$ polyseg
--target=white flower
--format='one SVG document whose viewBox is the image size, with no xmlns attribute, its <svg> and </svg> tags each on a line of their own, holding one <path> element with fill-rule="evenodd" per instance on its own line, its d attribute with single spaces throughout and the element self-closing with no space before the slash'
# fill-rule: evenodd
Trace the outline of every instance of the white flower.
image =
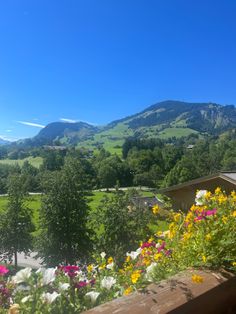
<svg viewBox="0 0 236 314">
<path fill-rule="evenodd" d="M 196 193 L 196 197 L 195 199 L 196 205 L 203 205 L 203 200 L 202 200 L 205 195 L 206 195 L 207 191 L 208 190 L 200 190 Z"/>
<path fill-rule="evenodd" d="M 107 253 L 103 252 L 99 255 L 102 257 L 103 260 L 105 258 L 106 254 Z"/>
<path fill-rule="evenodd" d="M 14 275 L 12 279 L 14 283 L 18 284 L 24 282 L 28 281 L 27 280 L 31 275 L 31 273 L 32 269 L 28 267 L 26 268 L 21 270 L 17 272 L 15 276 Z"/>
<path fill-rule="evenodd" d="M 107 269 L 112 270 L 114 267 L 114 262 L 111 263 L 106 266 Z"/>
<path fill-rule="evenodd" d="M 27 295 L 29 296 L 25 296 L 21 301 L 21 303 L 24 303 L 31 299 L 31 295 Z"/>
<path fill-rule="evenodd" d="M 43 275 L 42 279 L 42 283 L 43 285 L 47 285 L 55 280 L 55 273 L 56 269 L 54 268 L 47 268 L 46 270 L 42 270 L 42 275 Z"/>
<path fill-rule="evenodd" d="M 100 293 L 95 291 L 91 291 L 87 293 L 86 292 L 85 296 L 89 297 L 93 305 L 95 303 L 97 299 L 100 294 Z"/>
<path fill-rule="evenodd" d="M 55 301 L 55 299 L 59 296 L 61 295 L 59 294 L 58 293 L 54 291 L 53 293 L 43 293 L 42 296 L 43 301 L 50 304 Z"/>
<path fill-rule="evenodd" d="M 60 291 L 64 291 L 68 289 L 70 286 L 70 284 L 68 283 L 61 283 L 60 281 L 59 285 L 59 289 Z"/>
<path fill-rule="evenodd" d="M 126 255 L 131 257 L 132 260 L 136 259 L 139 255 L 140 254 L 142 249 L 140 248 L 135 251 L 131 251 L 130 253 L 126 253 Z"/>
<path fill-rule="evenodd" d="M 108 276 L 109 277 L 104 277 L 101 282 L 101 286 L 102 288 L 106 288 L 106 289 L 110 290 L 112 286 L 116 283 L 116 279 L 114 277 Z"/>
<path fill-rule="evenodd" d="M 154 270 L 157 265 L 157 263 L 153 262 L 154 263 L 150 263 L 152 264 L 146 268 L 146 278 L 148 281 L 152 281 L 153 273 Z"/>
</svg>

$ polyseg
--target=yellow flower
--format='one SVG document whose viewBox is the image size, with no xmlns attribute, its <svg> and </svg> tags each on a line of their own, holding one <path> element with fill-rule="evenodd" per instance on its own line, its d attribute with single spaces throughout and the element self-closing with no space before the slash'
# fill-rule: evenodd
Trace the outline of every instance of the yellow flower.
<svg viewBox="0 0 236 314">
<path fill-rule="evenodd" d="M 131 258 L 130 254 L 129 256 L 127 256 L 125 261 L 128 263 L 129 261 L 130 263 Z"/>
<path fill-rule="evenodd" d="M 126 296 L 130 294 L 132 291 L 132 287 L 127 287 L 129 288 L 125 289 L 123 294 Z"/>
<path fill-rule="evenodd" d="M 152 236 L 150 239 L 149 237 L 148 243 L 152 243 L 154 240 L 154 238 Z"/>
<path fill-rule="evenodd" d="M 222 221 L 225 225 L 227 223 L 228 219 L 228 217 L 224 216 L 222 217 Z"/>
<path fill-rule="evenodd" d="M 19 314 L 20 312 L 19 311 L 20 307 L 19 304 L 13 304 L 9 309 L 8 314 Z"/>
<path fill-rule="evenodd" d="M 161 253 L 157 253 L 153 256 L 155 258 L 153 259 L 157 261 L 158 260 L 162 257 L 162 254 Z"/>
<path fill-rule="evenodd" d="M 149 266 L 151 263 L 150 259 L 149 258 L 145 258 L 143 259 L 143 263 L 145 266 Z"/>
<path fill-rule="evenodd" d="M 193 274 L 192 277 L 192 281 L 195 283 L 202 283 L 203 281 L 203 277 L 199 275 L 195 274 Z"/>
<path fill-rule="evenodd" d="M 157 204 L 152 207 L 152 211 L 154 215 L 158 214 L 159 210 L 160 212 L 160 208 Z"/>
<path fill-rule="evenodd" d="M 207 259 L 205 255 L 202 255 L 202 259 L 205 264 L 207 260 Z"/>
<path fill-rule="evenodd" d="M 210 241 L 212 238 L 211 234 L 207 234 L 205 237 L 207 241 Z"/>
<path fill-rule="evenodd" d="M 163 232 L 161 231 L 159 231 L 154 234 L 159 237 L 163 236 Z"/>
<path fill-rule="evenodd" d="M 187 232 L 183 234 L 183 240 L 186 241 L 190 239 L 192 235 L 192 233 L 187 233 Z"/>
<path fill-rule="evenodd" d="M 235 267 L 236 267 L 236 261 L 234 262 L 232 262 L 232 266 Z"/>
<path fill-rule="evenodd" d="M 227 200 L 227 196 L 224 196 L 223 194 L 218 197 L 218 201 L 220 205 L 226 202 Z"/>
<path fill-rule="evenodd" d="M 93 265 L 91 264 L 87 266 L 87 270 L 88 272 L 92 272 L 93 270 Z"/>
<path fill-rule="evenodd" d="M 140 272 L 140 270 L 138 270 L 134 271 L 131 275 L 131 279 L 132 283 L 136 284 L 135 283 L 137 282 L 141 275 Z"/>
<path fill-rule="evenodd" d="M 106 268 L 106 264 L 103 264 L 99 266 L 99 270 L 105 269 Z"/>
<path fill-rule="evenodd" d="M 212 194 L 210 191 L 207 191 L 205 195 L 204 196 L 205 199 L 208 200 L 211 198 Z"/>
<path fill-rule="evenodd" d="M 236 217 L 236 211 L 233 211 L 232 216 L 235 217 Z"/>
<path fill-rule="evenodd" d="M 181 216 L 181 214 L 179 213 L 175 213 L 177 214 L 174 214 L 173 218 L 175 222 L 178 222 L 180 220 Z"/>
<path fill-rule="evenodd" d="M 193 216 L 193 212 L 191 211 L 190 210 L 186 216 L 185 221 L 186 222 L 190 222 L 192 220 Z"/>
<path fill-rule="evenodd" d="M 220 194 L 221 192 L 221 188 L 219 187 L 218 186 L 215 190 L 215 194 Z"/>
<path fill-rule="evenodd" d="M 113 259 L 114 258 L 110 257 L 108 259 L 108 264 L 109 264 L 113 263 Z"/>
</svg>

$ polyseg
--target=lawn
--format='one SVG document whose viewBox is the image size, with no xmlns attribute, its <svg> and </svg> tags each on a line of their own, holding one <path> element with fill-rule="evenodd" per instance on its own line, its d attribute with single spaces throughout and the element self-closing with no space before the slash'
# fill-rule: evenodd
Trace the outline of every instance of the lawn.
<svg viewBox="0 0 236 314">
<path fill-rule="evenodd" d="M 0 164 L 16 165 L 17 164 L 21 167 L 25 161 L 29 161 L 29 163 L 33 166 L 37 168 L 39 168 L 43 161 L 42 157 L 29 157 L 22 159 L 18 160 L 14 159 L 6 159 L 0 160 Z"/>
</svg>

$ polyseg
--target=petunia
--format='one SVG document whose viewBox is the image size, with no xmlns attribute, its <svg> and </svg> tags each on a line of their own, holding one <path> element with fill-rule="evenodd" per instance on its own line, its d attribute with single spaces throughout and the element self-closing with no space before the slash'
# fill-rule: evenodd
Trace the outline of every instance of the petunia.
<svg viewBox="0 0 236 314">
<path fill-rule="evenodd" d="M 45 270 L 44 269 L 42 273 L 43 275 L 42 280 L 42 284 L 45 285 L 47 285 L 55 280 L 56 274 L 55 276 L 56 269 L 54 268 L 49 268 Z"/>
<path fill-rule="evenodd" d="M 153 274 L 154 270 L 157 265 L 157 263 L 153 262 L 151 265 L 146 268 L 146 278 L 148 281 L 152 281 Z"/>
<path fill-rule="evenodd" d="M 105 258 L 106 254 L 107 253 L 103 252 L 99 255 L 102 257 L 103 260 Z"/>
<path fill-rule="evenodd" d="M 93 304 L 95 303 L 97 299 L 100 294 L 100 293 L 95 291 L 91 291 L 87 293 L 86 292 L 85 296 L 89 297 L 91 301 L 92 305 Z"/>
<path fill-rule="evenodd" d="M 58 293 L 54 291 L 53 293 L 43 293 L 42 296 L 43 301 L 49 304 L 50 304 L 55 301 L 58 296 L 60 296 L 60 294 L 58 294 Z"/>
<path fill-rule="evenodd" d="M 60 281 L 59 285 L 59 289 L 60 291 L 64 291 L 68 289 L 70 286 L 70 284 L 68 283 L 61 283 Z"/>
<path fill-rule="evenodd" d="M 31 275 L 31 273 L 32 269 L 28 267 L 26 268 L 21 270 L 17 272 L 15 276 L 13 276 L 12 281 L 17 284 L 24 282 L 28 281 L 27 280 Z"/>
<path fill-rule="evenodd" d="M 3 275 L 4 275 L 10 271 L 4 266 L 0 265 L 0 276 Z"/>
<path fill-rule="evenodd" d="M 101 287 L 103 288 L 107 288 L 105 289 L 110 290 L 112 286 L 116 283 L 116 279 L 114 277 L 108 276 L 109 277 L 104 277 L 101 282 Z"/>
<path fill-rule="evenodd" d="M 207 190 L 199 190 L 196 194 L 196 196 L 195 201 L 196 205 L 203 205 L 203 199 L 206 194 L 207 194 Z"/>
</svg>

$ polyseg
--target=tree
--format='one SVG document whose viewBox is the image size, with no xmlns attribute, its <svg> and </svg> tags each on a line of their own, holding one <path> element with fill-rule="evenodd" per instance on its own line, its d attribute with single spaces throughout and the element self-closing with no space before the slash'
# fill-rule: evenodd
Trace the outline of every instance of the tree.
<svg viewBox="0 0 236 314">
<path fill-rule="evenodd" d="M 90 231 L 87 227 L 87 223 L 89 207 L 87 204 L 88 187 L 88 180 L 81 161 L 78 159 L 67 157 L 64 165 L 61 170 L 53 173 L 48 172 L 44 178 L 42 186 L 44 194 L 42 200 L 42 207 L 40 213 L 40 225 L 41 231 L 37 240 L 37 247 L 39 254 L 48 265 L 56 265 L 60 263 L 65 263 L 74 264 L 78 259 L 81 261 L 86 259 L 91 248 Z"/>
<path fill-rule="evenodd" d="M 113 256 L 118 264 L 122 262 L 126 253 L 131 250 L 135 250 L 137 248 L 140 241 L 145 239 L 151 234 L 148 225 L 152 220 L 153 216 L 151 209 L 135 208 L 131 208 L 130 193 L 125 193 L 121 191 L 117 191 L 111 198 L 105 197 L 102 201 L 101 205 L 98 210 L 93 213 L 94 217 L 93 221 L 95 222 L 94 228 L 97 228 L 102 225 L 103 232 L 98 237 L 97 242 L 97 248 L 101 251 L 105 251 L 108 255 Z"/>
<path fill-rule="evenodd" d="M 34 226 L 31 219 L 32 213 L 30 209 L 26 207 L 27 194 L 25 180 L 23 176 L 19 174 L 9 175 L 8 184 L 8 199 L 7 210 L 1 214 L 0 221 L 0 249 L 3 254 L 11 259 L 14 255 L 15 264 L 15 268 L 17 268 L 17 252 L 21 252 L 28 253 L 32 247 L 32 234 L 31 234 L 34 230 Z"/>
</svg>

